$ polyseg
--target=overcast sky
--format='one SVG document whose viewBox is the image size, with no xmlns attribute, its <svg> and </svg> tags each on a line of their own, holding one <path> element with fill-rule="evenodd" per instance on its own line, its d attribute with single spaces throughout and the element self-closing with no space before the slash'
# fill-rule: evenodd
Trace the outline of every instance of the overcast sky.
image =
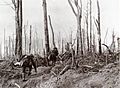
<svg viewBox="0 0 120 88">
<path fill-rule="evenodd" d="M 48 5 L 48 15 L 51 15 L 53 25 L 56 35 L 55 35 L 56 37 L 59 31 L 60 31 L 62 35 L 63 36 L 68 37 L 69 34 L 67 33 L 70 32 L 72 29 L 75 33 L 76 27 L 76 19 L 68 3 L 68 0 L 46 0 Z M 113 30 L 114 28 L 116 35 L 120 37 L 120 1 L 120 0 L 98 0 L 100 1 L 101 17 L 101 22 L 102 38 L 104 38 L 106 30 L 108 29 L 108 35 L 107 39 L 110 39 L 107 41 L 111 41 L 111 33 Z M 42 37 L 44 33 L 43 32 L 43 13 L 42 4 L 42 0 L 23 0 L 23 10 L 24 24 L 26 24 L 28 20 L 28 23 L 33 25 L 33 29 L 37 30 L 40 35 L 40 37 Z M 9 5 L 5 5 L 5 2 L 10 3 L 11 3 L 11 0 L 0 0 L 0 42 L 3 42 L 4 27 L 6 30 L 7 38 L 10 34 L 11 36 L 15 30 L 14 16 L 14 12 Z M 95 18 L 97 14 L 96 11 L 97 11 L 96 0 L 92 0 L 92 5 L 93 15 Z M 82 0 L 83 2 L 83 6 L 85 7 L 87 2 L 86 1 L 88 0 Z M 83 13 L 85 12 L 85 8 L 84 7 Z"/>
</svg>

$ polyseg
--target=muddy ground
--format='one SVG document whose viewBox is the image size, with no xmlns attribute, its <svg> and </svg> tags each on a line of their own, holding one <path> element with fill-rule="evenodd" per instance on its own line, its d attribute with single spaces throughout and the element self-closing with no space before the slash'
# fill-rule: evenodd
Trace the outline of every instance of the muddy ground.
<svg viewBox="0 0 120 88">
<path fill-rule="evenodd" d="M 27 81 L 23 82 L 23 79 L 21 77 L 21 68 L 14 68 L 14 69 L 7 65 L 10 64 L 8 61 L 1 61 L 0 64 L 0 88 L 120 88 L 120 62 L 117 62 L 109 64 L 106 66 L 105 66 L 97 72 L 80 73 L 79 70 L 80 69 L 74 70 L 75 69 L 70 69 L 67 71 L 62 75 L 56 75 L 58 71 L 60 67 L 58 66 L 55 67 L 51 69 L 50 71 L 51 67 L 38 67 L 38 70 L 37 75 L 32 69 L 32 73 L 31 75 L 27 77 Z M 54 74 L 55 72 L 56 74 Z"/>
</svg>

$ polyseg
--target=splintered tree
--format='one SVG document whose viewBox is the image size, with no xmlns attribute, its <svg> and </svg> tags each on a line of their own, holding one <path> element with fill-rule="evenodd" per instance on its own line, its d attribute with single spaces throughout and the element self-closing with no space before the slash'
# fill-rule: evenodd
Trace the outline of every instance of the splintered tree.
<svg viewBox="0 0 120 88">
<path fill-rule="evenodd" d="M 110 48 L 114 54 L 115 50 L 115 35 L 113 30 L 112 39 L 112 43 Z"/>
<path fill-rule="evenodd" d="M 22 0 L 12 0 L 13 6 L 14 4 L 15 16 L 16 30 L 16 40 L 15 43 L 16 41 L 15 48 L 15 54 L 18 58 L 21 57 L 22 53 Z"/>
<path fill-rule="evenodd" d="M 73 12 L 76 17 L 77 21 L 77 54 L 78 56 L 79 48 L 79 33 L 80 35 L 80 39 L 81 47 L 80 45 L 81 50 L 79 51 L 81 51 L 81 55 L 83 55 L 83 45 L 82 32 L 81 26 L 82 12 L 82 1 L 80 0 L 74 0 L 72 3 L 72 0 L 68 0 L 69 4 L 71 7 Z M 74 10 L 77 9 L 77 11 Z M 73 4 L 73 2 L 74 2 L 74 3 Z M 75 7 L 74 8 L 74 6 L 75 6 Z"/>
<path fill-rule="evenodd" d="M 95 20 L 95 25 L 96 25 L 99 37 L 98 38 L 99 50 L 99 54 L 101 55 L 102 54 L 101 41 L 101 35 L 100 22 L 100 10 L 99 1 L 97 0 L 97 4 L 98 12 L 98 19 Z"/>
<path fill-rule="evenodd" d="M 48 28 L 47 15 L 47 7 L 46 0 L 43 0 L 43 5 L 44 19 L 44 25 L 45 39 L 45 46 L 46 60 L 48 66 L 48 59 L 47 61 L 48 54 L 50 50 L 49 45 L 49 37 Z"/>
<path fill-rule="evenodd" d="M 46 55 L 48 55 L 49 50 L 50 52 L 49 43 L 49 37 L 48 28 L 47 15 L 47 5 L 46 0 L 43 0 L 43 5 L 44 17 L 44 25 L 45 37 L 45 43 L 46 51 Z"/>
</svg>

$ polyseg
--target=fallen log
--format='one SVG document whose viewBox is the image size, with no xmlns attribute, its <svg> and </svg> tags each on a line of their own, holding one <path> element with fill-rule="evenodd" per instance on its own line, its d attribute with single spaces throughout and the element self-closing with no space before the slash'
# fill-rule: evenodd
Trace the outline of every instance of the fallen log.
<svg viewBox="0 0 120 88">
<path fill-rule="evenodd" d="M 59 74 L 60 75 L 64 74 L 69 68 L 70 70 L 70 65 L 66 65 L 63 69 Z"/>
</svg>

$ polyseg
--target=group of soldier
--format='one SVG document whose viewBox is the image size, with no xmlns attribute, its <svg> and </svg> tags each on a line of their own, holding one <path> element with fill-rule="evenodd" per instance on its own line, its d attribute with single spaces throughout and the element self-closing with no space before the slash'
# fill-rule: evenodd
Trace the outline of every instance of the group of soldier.
<svg viewBox="0 0 120 88">
<path fill-rule="evenodd" d="M 34 55 L 32 54 L 28 55 L 23 55 L 19 60 L 19 62 L 22 62 L 21 66 L 22 66 L 23 79 L 24 78 L 23 80 L 25 80 L 26 75 L 27 73 L 28 74 L 28 77 L 31 73 L 32 69 L 32 67 L 34 67 L 36 74 L 37 72 L 37 65 L 35 60 L 34 59 Z M 56 62 L 58 54 L 59 54 L 58 51 L 58 50 L 55 46 L 55 48 L 52 49 L 54 50 L 51 50 L 48 56 L 48 59 L 47 60 L 49 64 L 47 65 L 50 65 L 54 66 Z M 28 73 L 26 71 L 27 68 L 29 68 L 29 69 Z M 51 61 L 51 64 L 50 63 Z"/>
</svg>

